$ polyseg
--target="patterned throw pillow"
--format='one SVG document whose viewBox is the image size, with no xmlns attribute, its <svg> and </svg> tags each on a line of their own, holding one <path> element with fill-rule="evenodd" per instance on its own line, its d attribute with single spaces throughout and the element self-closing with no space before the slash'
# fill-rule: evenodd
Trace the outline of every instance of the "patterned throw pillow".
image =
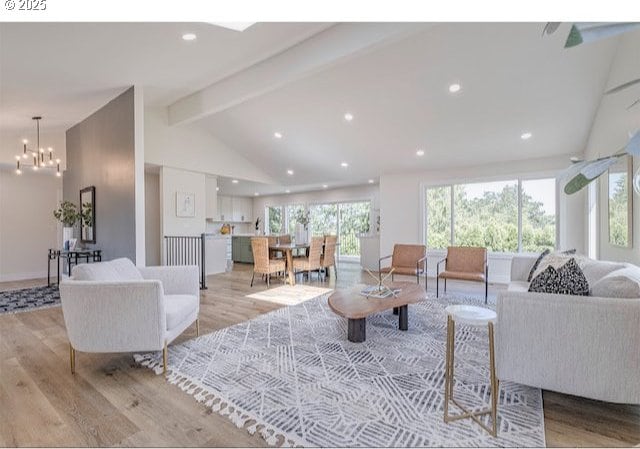
<svg viewBox="0 0 640 449">
<path fill-rule="evenodd" d="M 550 249 L 545 249 L 538 257 L 532 267 L 528 276 L 527 281 L 527 282 L 531 282 L 533 278 L 533 276 L 535 272 L 543 258 L 547 256 L 550 252 Z"/>
<path fill-rule="evenodd" d="M 557 269 L 550 265 L 546 268 L 532 280 L 529 288 L 529 292 L 536 292 L 560 294 L 587 296 L 589 293 L 589 285 L 581 269 L 575 259 L 571 258 L 566 264 Z"/>
<path fill-rule="evenodd" d="M 556 251 L 557 252 L 552 252 L 543 258 L 534 272 L 532 279 L 536 277 L 549 266 L 553 267 L 557 270 L 566 263 L 573 258 L 579 267 L 582 269 L 588 261 L 589 259 L 584 256 L 576 254 L 572 255 L 565 254 L 564 252 Z"/>
</svg>

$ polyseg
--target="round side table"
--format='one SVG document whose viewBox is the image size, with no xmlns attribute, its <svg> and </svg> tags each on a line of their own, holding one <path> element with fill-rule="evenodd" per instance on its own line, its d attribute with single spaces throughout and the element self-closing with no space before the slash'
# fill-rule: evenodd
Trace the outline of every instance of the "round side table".
<svg viewBox="0 0 640 449">
<path fill-rule="evenodd" d="M 444 419 L 446 423 L 457 420 L 471 418 L 485 430 L 495 437 L 497 433 L 497 405 L 499 380 L 497 380 L 495 366 L 494 331 L 494 326 L 497 316 L 495 312 L 485 308 L 467 305 L 454 305 L 446 307 L 447 319 L 446 369 L 445 374 L 445 390 Z M 456 323 L 477 327 L 488 326 L 489 351 L 491 399 L 491 407 L 474 412 L 468 410 L 453 398 L 455 338 L 455 329 Z M 449 401 L 463 411 L 460 415 L 449 415 Z M 478 417 L 491 414 L 492 427 L 490 428 L 480 421 Z"/>
</svg>

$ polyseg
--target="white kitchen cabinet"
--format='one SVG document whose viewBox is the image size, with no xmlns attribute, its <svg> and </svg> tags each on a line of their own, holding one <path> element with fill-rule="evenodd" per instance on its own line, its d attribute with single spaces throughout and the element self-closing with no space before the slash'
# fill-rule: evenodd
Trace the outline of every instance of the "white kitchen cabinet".
<svg viewBox="0 0 640 449">
<path fill-rule="evenodd" d="M 233 213 L 234 221 L 239 222 L 251 222 L 252 218 L 253 200 L 247 197 L 233 197 L 232 203 L 233 207 Z"/>
<path fill-rule="evenodd" d="M 234 221 L 233 204 L 232 197 L 228 196 L 218 195 L 217 200 L 217 214 L 218 220 L 223 221 Z"/>
<path fill-rule="evenodd" d="M 211 219 L 217 219 L 218 215 L 218 206 L 217 183 L 217 179 L 213 177 L 206 177 L 205 182 L 205 188 L 206 218 Z"/>
</svg>

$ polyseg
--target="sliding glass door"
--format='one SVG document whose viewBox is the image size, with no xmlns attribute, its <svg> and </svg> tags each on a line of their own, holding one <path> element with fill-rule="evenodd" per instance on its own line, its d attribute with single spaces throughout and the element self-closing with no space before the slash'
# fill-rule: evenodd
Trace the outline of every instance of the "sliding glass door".
<svg viewBox="0 0 640 449">
<path fill-rule="evenodd" d="M 309 206 L 311 231 L 312 236 L 333 235 L 337 235 L 339 244 L 338 251 L 339 256 L 344 260 L 352 259 L 357 261 L 360 256 L 360 244 L 357 234 L 369 232 L 371 203 L 368 201 L 361 201 L 357 202 L 350 202 L 315 204 Z"/>
<path fill-rule="evenodd" d="M 350 258 L 360 258 L 360 240 L 357 235 L 369 232 L 370 220 L 370 202 L 349 202 L 349 203 L 339 203 L 339 229 L 340 255 Z"/>
</svg>

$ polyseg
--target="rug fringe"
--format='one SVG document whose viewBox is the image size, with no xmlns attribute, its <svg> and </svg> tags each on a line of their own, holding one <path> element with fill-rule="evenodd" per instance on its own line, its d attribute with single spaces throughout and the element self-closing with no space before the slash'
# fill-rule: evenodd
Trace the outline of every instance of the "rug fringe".
<svg viewBox="0 0 640 449">
<path fill-rule="evenodd" d="M 296 436 L 282 432 L 251 414 L 240 409 L 217 394 L 208 390 L 196 381 L 178 373 L 170 372 L 166 380 L 171 384 L 176 386 L 193 397 L 198 403 L 202 403 L 213 411 L 228 419 L 240 429 L 244 429 L 251 435 L 255 435 L 257 431 L 269 446 L 277 446 L 280 437 L 283 442 L 281 447 L 308 446 L 308 443 Z M 133 359 L 142 366 L 162 371 L 161 363 L 152 356 L 144 356 L 136 354 Z"/>
</svg>

